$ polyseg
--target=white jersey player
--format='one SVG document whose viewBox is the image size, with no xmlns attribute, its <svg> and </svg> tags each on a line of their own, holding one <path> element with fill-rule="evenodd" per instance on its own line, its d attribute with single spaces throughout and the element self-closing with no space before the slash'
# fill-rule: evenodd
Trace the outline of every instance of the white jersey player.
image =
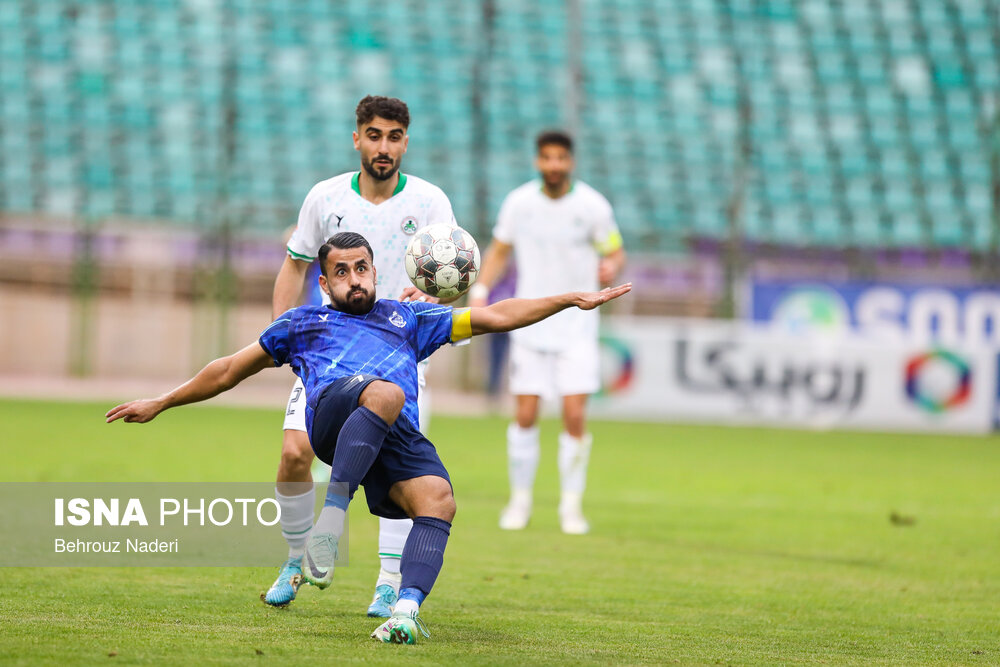
<svg viewBox="0 0 1000 667">
<path fill-rule="evenodd" d="M 590 291 L 609 284 L 624 266 L 625 255 L 611 206 L 605 197 L 581 181 L 571 179 L 573 161 L 571 137 L 561 132 L 546 132 L 538 136 L 536 166 L 542 178 L 525 184 L 510 192 L 502 204 L 478 282 L 470 292 L 470 306 L 484 306 L 490 288 L 503 273 L 509 254 L 514 250 L 517 273 L 516 297 L 530 298 L 570 291 Z M 559 510 L 562 531 L 572 534 L 585 533 L 590 529 L 582 513 L 582 500 L 592 439 L 585 429 L 586 398 L 600 388 L 597 311 L 565 311 L 542 322 L 511 333 L 510 391 L 516 396 L 516 419 L 508 428 L 508 447 L 511 499 L 501 515 L 500 524 L 503 529 L 522 529 L 527 525 L 532 507 L 532 489 L 539 458 L 538 412 L 540 397 L 561 398 L 564 430 L 559 436 L 559 462 L 562 492 Z"/>
<path fill-rule="evenodd" d="M 369 241 L 376 259 L 377 291 L 392 298 L 409 299 L 419 294 L 409 281 L 404 268 L 404 252 L 416 229 L 435 222 L 455 223 L 450 201 L 441 189 L 417 177 L 398 172 L 408 141 L 409 112 L 404 102 L 397 99 L 367 96 L 358 104 L 354 145 L 360 154 L 362 170 L 339 175 L 316 184 L 304 199 L 296 227 L 287 246 L 287 256 L 276 280 L 273 301 L 274 317 L 298 304 L 308 266 L 315 260 L 319 249 L 334 233 L 349 231 L 359 233 Z M 295 597 L 301 572 L 301 556 L 313 523 L 315 499 L 310 468 L 314 458 L 305 427 L 305 393 L 298 379 L 290 395 L 286 412 L 281 462 L 278 469 L 276 497 L 281 507 L 282 533 L 289 545 L 289 555 L 272 587 L 261 597 L 267 604 L 285 606 Z M 368 610 L 369 616 L 389 617 L 400 583 L 399 561 L 412 524 L 411 520 L 380 519 L 379 553 L 381 566 L 374 599 Z M 425 427 L 427 415 L 421 390 L 420 410 L 421 428 Z M 423 388 L 423 364 L 418 379 Z"/>
</svg>

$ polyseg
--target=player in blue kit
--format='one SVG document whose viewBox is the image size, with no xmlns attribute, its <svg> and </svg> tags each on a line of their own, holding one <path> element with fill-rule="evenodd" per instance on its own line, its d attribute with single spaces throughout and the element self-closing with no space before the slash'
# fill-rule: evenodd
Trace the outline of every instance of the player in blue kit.
<svg viewBox="0 0 1000 667">
<path fill-rule="evenodd" d="M 535 299 L 508 299 L 486 307 L 465 309 L 427 303 L 376 300 L 374 260 L 370 246 L 360 234 L 345 232 L 334 235 L 318 252 L 323 271 L 318 282 L 331 298 L 329 306 L 302 306 L 285 312 L 263 332 L 259 340 L 230 356 L 214 360 L 189 381 L 158 398 L 130 401 L 108 411 L 106 421 L 147 422 L 168 408 L 204 400 L 231 388 L 262 369 L 288 363 L 302 380 L 307 394 L 306 426 L 316 455 L 333 466 L 326 499 L 305 551 L 303 573 L 307 580 L 323 589 L 330 584 L 348 506 L 358 486 L 363 484 L 370 512 L 385 518 L 412 518 L 413 528 L 401 555 L 401 591 L 391 617 L 371 634 L 382 642 L 415 644 L 418 633 L 429 636 L 418 614 L 420 604 L 430 592 L 441 568 L 456 508 L 449 476 L 435 449 L 417 428 L 417 363 L 444 344 L 458 342 L 477 334 L 508 331 L 534 323 L 572 306 L 588 311 L 631 290 L 630 283 L 598 292 L 576 292 Z"/>
</svg>

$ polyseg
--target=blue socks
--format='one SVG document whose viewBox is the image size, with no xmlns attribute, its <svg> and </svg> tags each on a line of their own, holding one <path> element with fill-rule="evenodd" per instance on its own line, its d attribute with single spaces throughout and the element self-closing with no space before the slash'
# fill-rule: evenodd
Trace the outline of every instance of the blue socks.
<svg viewBox="0 0 1000 667">
<path fill-rule="evenodd" d="M 343 534 L 347 508 L 360 483 L 376 458 L 390 426 L 377 415 L 365 407 L 359 407 L 348 417 L 340 431 L 334 456 L 330 479 L 324 504 L 314 528 L 313 534 L 329 533 L 338 538 Z"/>
<path fill-rule="evenodd" d="M 336 506 L 344 510 L 376 458 L 389 429 L 389 425 L 372 411 L 364 407 L 359 407 L 348 417 L 340 431 L 332 464 L 330 481 L 325 506 Z"/>
<path fill-rule="evenodd" d="M 427 516 L 419 516 L 413 519 L 413 526 L 404 546 L 400 566 L 402 578 L 400 593 L 400 600 L 413 600 L 418 606 L 431 590 L 443 564 L 443 555 L 450 533 L 451 524 L 441 519 Z"/>
</svg>

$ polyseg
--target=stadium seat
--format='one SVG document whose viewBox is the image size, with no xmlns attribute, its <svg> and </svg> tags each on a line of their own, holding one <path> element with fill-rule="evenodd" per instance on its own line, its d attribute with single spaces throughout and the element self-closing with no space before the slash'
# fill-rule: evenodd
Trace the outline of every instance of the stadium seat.
<svg viewBox="0 0 1000 667">
<path fill-rule="evenodd" d="M 481 82 L 472 76 L 484 42 L 481 6 L 456 0 L 428 4 L 286 3 L 279 0 L 175 3 L 83 4 L 71 21 L 59 3 L 37 3 L 30 12 L 17 3 L 0 3 L 0 140 L 6 154 L 24 155 L 30 173 L 3 165 L 0 194 L 4 206 L 78 206 L 83 215 L 165 215 L 183 225 L 215 200 L 215 172 L 229 140 L 236 146 L 230 193 L 246 209 L 279 201 L 295 207 L 309 184 L 348 162 L 330 158 L 330 146 L 343 146 L 355 99 L 375 86 L 395 90 L 410 102 L 414 121 L 406 169 L 426 175 L 451 194 L 458 218 L 484 233 L 504 193 L 531 176 L 531 138 L 539 129 L 567 122 L 569 30 L 563 5 L 552 0 L 496 4 L 491 57 Z M 717 212 L 725 209 L 737 170 L 738 141 L 748 136 L 756 184 L 745 214 L 748 237 L 820 245 L 926 243 L 976 248 L 990 224 L 988 159 L 979 129 L 982 101 L 1000 95 L 1000 61 L 992 5 L 982 0 L 916 3 L 905 0 L 836 3 L 814 0 L 757 3 L 698 0 L 655 12 L 645 3 L 597 0 L 582 4 L 579 176 L 620 202 L 617 219 L 633 240 L 661 233 L 665 248 L 694 233 L 721 234 Z M 943 225 L 940 215 L 949 207 L 961 225 Z M 480 99 L 485 118 L 473 123 L 473 97 Z M 474 197 L 477 178 L 486 181 L 486 201 Z M 386 39 L 390 26 L 403 26 L 400 39 Z M 629 172 L 637 159 L 657 168 Z M 677 214 L 674 202 L 693 205 L 687 215 Z"/>
</svg>

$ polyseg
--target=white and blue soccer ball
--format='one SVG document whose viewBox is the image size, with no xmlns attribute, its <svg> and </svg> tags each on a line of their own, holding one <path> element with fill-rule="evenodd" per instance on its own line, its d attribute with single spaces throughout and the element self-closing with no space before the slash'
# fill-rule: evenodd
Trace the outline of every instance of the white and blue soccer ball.
<svg viewBox="0 0 1000 667">
<path fill-rule="evenodd" d="M 435 223 L 417 230 L 407 249 L 405 256 L 405 269 L 412 283 L 421 291 L 431 296 L 447 299 L 454 298 L 466 292 L 477 279 L 481 262 L 480 250 L 473 236 L 460 227 L 451 224 Z"/>
</svg>

